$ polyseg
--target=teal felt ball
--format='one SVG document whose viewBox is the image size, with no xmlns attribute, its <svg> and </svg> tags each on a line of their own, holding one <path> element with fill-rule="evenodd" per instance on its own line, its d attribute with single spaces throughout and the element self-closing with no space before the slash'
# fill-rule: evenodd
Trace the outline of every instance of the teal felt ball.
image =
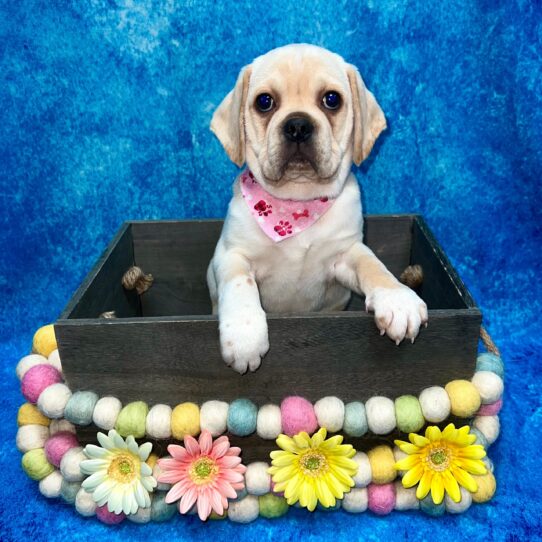
<svg viewBox="0 0 542 542">
<path fill-rule="evenodd" d="M 167 521 L 173 517 L 177 512 L 177 504 L 167 504 L 165 500 L 167 492 L 155 492 L 152 498 L 151 507 L 151 521 L 159 522 L 163 522 Z"/>
<path fill-rule="evenodd" d="M 75 482 L 68 482 L 63 479 L 61 484 L 60 495 L 66 503 L 70 504 L 74 504 L 76 499 L 77 494 L 81 487 L 81 483 Z"/>
<path fill-rule="evenodd" d="M 476 371 L 490 371 L 496 374 L 502 378 L 504 378 L 504 365 L 500 357 L 492 353 L 486 352 L 478 355 L 476 365 Z"/>
<path fill-rule="evenodd" d="M 66 406 L 64 414 L 65 419 L 76 425 L 85 426 L 90 424 L 92 420 L 94 408 L 99 398 L 98 398 L 97 394 L 91 391 L 76 391 L 70 398 Z"/>
<path fill-rule="evenodd" d="M 256 431 L 258 409 L 254 403 L 248 399 L 241 398 L 233 401 L 230 405 L 227 417 L 227 427 L 229 432 L 238 436 L 247 436 Z"/>
<path fill-rule="evenodd" d="M 489 447 L 489 443 L 487 439 L 482 432 L 477 429 L 478 428 L 471 427 L 470 429 L 470 433 L 476 435 L 476 439 L 475 444 L 481 445 L 485 448 Z"/>
<path fill-rule="evenodd" d="M 345 411 L 343 429 L 346 434 L 353 437 L 361 437 L 368 431 L 367 416 L 366 418 L 365 406 L 360 402 L 353 402 L 345 404 Z"/>
<path fill-rule="evenodd" d="M 446 510 L 445 502 L 444 500 L 439 504 L 434 503 L 430 492 L 424 499 L 420 500 L 420 509 L 427 514 L 434 517 L 438 517 L 443 515 Z"/>
</svg>

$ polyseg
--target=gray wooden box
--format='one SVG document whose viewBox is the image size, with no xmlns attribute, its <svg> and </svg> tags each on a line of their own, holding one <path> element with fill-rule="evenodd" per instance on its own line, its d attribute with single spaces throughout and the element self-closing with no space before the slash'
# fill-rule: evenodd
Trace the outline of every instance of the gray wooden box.
<svg viewBox="0 0 542 542">
<path fill-rule="evenodd" d="M 126 222 L 74 295 L 54 325 L 66 381 L 71 389 L 93 390 L 101 396 L 114 395 L 124 403 L 136 400 L 174 405 L 187 401 L 199 403 L 212 399 L 229 401 L 245 396 L 260 405 L 270 402 L 278 404 L 288 395 L 301 395 L 312 401 L 334 394 L 344 401 L 365 400 L 377 394 L 393 398 L 405 394 L 418 395 L 423 388 L 461 378 L 470 379 L 474 373 L 481 317 L 481 313 L 422 218 L 416 215 L 380 215 L 366 217 L 364 239 L 368 245 L 397 277 L 410 264 L 422 264 L 425 278 L 418 292 L 429 307 L 429 326 L 421 331 L 414 345 L 406 340 L 398 346 L 386 337 L 381 337 L 361 298 L 354 296 L 347 311 L 331 313 L 309 313 L 287 316 L 268 314 L 270 350 L 258 371 L 241 376 L 226 366 L 220 356 L 217 317 L 212 315 L 205 275 L 222 227 L 222 221 L 212 220 Z M 154 275 L 154 284 L 142 297 L 121 287 L 121 277 L 133 264 Z M 242 445 L 244 457 L 263 459 L 274 444 L 262 444 L 257 437 L 251 437 Z M 363 450 L 381 439 L 373 437 L 355 445 Z M 98 318 L 103 311 L 116 311 L 117 319 Z M 97 430 L 90 428 L 80 432 L 91 434 Z M 247 442 L 254 448 L 247 454 Z"/>
</svg>

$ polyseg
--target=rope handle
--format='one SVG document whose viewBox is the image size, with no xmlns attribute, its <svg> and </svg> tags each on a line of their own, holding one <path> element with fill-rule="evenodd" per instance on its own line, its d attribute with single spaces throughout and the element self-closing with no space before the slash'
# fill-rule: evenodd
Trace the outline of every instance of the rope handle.
<svg viewBox="0 0 542 542">
<path fill-rule="evenodd" d="M 480 337 L 487 351 L 499 357 L 501 356 L 498 348 L 487 331 L 484 326 L 480 326 Z"/>
</svg>

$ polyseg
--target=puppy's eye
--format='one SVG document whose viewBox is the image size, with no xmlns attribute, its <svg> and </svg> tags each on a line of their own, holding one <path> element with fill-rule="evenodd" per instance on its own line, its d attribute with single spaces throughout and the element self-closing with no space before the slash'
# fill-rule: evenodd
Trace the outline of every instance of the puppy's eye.
<svg viewBox="0 0 542 542">
<path fill-rule="evenodd" d="M 331 91 L 324 95 L 322 100 L 324 107 L 331 110 L 335 110 L 339 108 L 341 104 L 341 97 L 337 92 Z"/>
<path fill-rule="evenodd" d="M 274 106 L 274 101 L 271 95 L 266 93 L 264 93 L 257 96 L 256 101 L 256 107 L 262 112 L 269 112 Z"/>
</svg>

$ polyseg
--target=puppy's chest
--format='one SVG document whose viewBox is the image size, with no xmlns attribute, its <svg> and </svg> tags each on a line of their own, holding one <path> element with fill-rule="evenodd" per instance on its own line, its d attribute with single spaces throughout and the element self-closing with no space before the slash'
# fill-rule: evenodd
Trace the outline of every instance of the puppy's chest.
<svg viewBox="0 0 542 542">
<path fill-rule="evenodd" d="M 252 263 L 259 289 L 262 305 L 269 311 L 278 312 L 304 310 L 319 310 L 322 302 L 325 298 L 330 285 L 330 273 L 336 253 L 331 249 L 331 243 L 316 242 L 305 239 L 296 239 L 292 238 L 285 242 L 277 243 L 254 255 Z"/>
</svg>

